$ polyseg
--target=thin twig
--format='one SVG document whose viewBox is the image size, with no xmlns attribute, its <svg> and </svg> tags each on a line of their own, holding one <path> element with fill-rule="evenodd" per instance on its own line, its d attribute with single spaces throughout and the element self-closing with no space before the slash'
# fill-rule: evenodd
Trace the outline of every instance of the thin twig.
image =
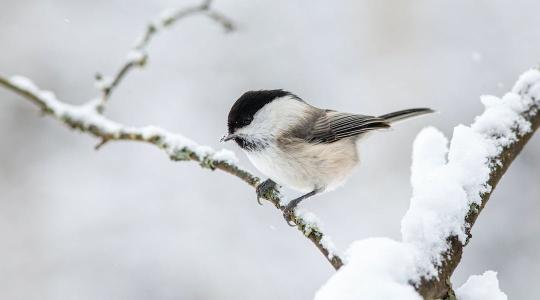
<svg viewBox="0 0 540 300">
<path fill-rule="evenodd" d="M 144 32 L 138 40 L 133 48 L 127 55 L 128 56 L 114 76 L 104 76 L 100 74 L 96 74 L 96 85 L 101 91 L 101 100 L 97 105 L 98 112 L 103 112 L 105 104 L 123 79 L 127 76 L 130 71 L 137 67 L 143 67 L 146 63 L 148 59 L 147 48 L 155 35 L 164 29 L 169 27 L 181 20 L 194 15 L 201 14 L 223 27 L 226 32 L 232 32 L 235 28 L 234 23 L 229 18 L 217 11 L 212 9 L 212 0 L 207 0 L 198 5 L 190 7 L 164 11 L 159 18 L 152 22 L 148 23 Z"/>
</svg>

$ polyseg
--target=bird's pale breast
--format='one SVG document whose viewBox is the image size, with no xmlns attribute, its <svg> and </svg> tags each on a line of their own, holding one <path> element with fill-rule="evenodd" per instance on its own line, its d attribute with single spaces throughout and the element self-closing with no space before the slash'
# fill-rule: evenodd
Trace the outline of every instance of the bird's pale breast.
<svg viewBox="0 0 540 300">
<path fill-rule="evenodd" d="M 358 161 L 356 142 L 352 139 L 345 139 L 329 144 L 313 144 L 295 139 L 288 140 L 281 138 L 272 146 L 268 147 L 261 151 L 251 152 L 246 152 L 248 157 L 258 170 L 281 185 L 303 192 L 310 192 L 317 189 L 321 191 L 334 189 L 343 183 L 354 168 Z"/>
</svg>

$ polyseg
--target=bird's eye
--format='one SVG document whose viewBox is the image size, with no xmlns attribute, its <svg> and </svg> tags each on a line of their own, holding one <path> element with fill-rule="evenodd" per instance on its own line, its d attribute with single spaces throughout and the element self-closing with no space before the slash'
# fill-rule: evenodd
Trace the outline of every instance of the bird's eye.
<svg viewBox="0 0 540 300">
<path fill-rule="evenodd" d="M 251 119 L 244 119 L 240 121 L 241 126 L 246 126 L 250 124 L 251 123 Z"/>
</svg>

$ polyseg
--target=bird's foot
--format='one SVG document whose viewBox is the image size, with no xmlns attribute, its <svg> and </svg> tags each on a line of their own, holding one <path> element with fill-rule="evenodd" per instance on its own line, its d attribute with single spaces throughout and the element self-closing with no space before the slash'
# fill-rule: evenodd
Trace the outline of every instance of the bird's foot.
<svg viewBox="0 0 540 300">
<path fill-rule="evenodd" d="M 277 184 L 273 181 L 271 179 L 267 179 L 256 187 L 257 201 L 260 205 L 262 205 L 261 198 L 267 198 L 269 192 L 270 192 L 276 188 Z"/>
<path fill-rule="evenodd" d="M 297 206 L 300 201 L 295 201 L 298 199 L 293 199 L 295 200 L 290 201 L 285 208 L 284 207 L 283 214 L 284 218 L 288 225 L 292 227 L 296 226 L 296 223 L 294 222 L 295 218 L 295 210 Z"/>
<path fill-rule="evenodd" d="M 295 199 L 291 200 L 283 210 L 283 215 L 285 219 L 289 226 L 293 227 L 297 225 L 296 222 L 295 210 L 298 204 L 305 199 L 310 197 L 316 194 L 322 190 L 320 189 L 316 189 L 312 191 Z"/>
</svg>

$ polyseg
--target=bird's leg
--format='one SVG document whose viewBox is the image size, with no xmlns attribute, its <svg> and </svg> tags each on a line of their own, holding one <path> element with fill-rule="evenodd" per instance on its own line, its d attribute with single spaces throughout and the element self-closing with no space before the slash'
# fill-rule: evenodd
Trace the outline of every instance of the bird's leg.
<svg viewBox="0 0 540 300">
<path fill-rule="evenodd" d="M 262 203 L 260 199 L 264 197 L 268 192 L 275 188 L 277 184 L 273 181 L 270 179 L 268 179 L 256 186 L 257 201 L 261 206 L 262 204 Z"/>
<path fill-rule="evenodd" d="M 317 189 L 314 190 L 308 193 L 290 201 L 284 209 L 283 212 L 284 217 L 288 224 L 292 227 L 296 226 L 295 225 L 292 221 L 293 220 L 294 212 L 298 204 L 302 201 L 318 193 L 320 191 Z"/>
</svg>

